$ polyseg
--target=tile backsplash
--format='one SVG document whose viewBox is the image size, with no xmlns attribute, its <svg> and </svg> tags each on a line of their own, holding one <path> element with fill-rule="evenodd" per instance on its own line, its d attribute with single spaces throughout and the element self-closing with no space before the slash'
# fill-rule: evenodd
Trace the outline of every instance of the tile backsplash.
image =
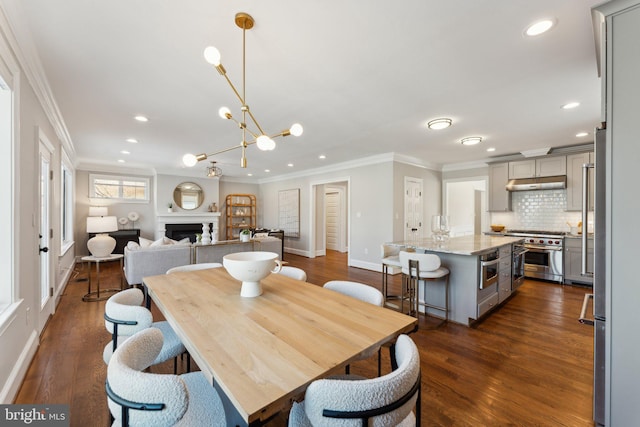
<svg viewBox="0 0 640 427">
<path fill-rule="evenodd" d="M 565 189 L 553 190 L 525 191 L 512 193 L 512 212 L 506 213 L 492 213 L 491 218 L 492 224 L 502 224 L 506 225 L 507 229 L 520 229 L 554 231 L 569 231 L 568 222 L 575 226 L 581 219 L 581 213 L 572 211 L 567 213 L 566 209 L 567 203 Z"/>
</svg>

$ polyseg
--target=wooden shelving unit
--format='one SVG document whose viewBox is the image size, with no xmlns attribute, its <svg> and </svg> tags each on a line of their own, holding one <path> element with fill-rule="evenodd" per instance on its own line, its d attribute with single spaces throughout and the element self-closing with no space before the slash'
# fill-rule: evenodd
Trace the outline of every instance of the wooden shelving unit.
<svg viewBox="0 0 640 427">
<path fill-rule="evenodd" d="M 238 239 L 241 230 L 247 228 L 256 228 L 256 199 L 255 195 L 249 194 L 230 194 L 226 196 L 225 206 L 226 218 L 226 240 Z"/>
</svg>

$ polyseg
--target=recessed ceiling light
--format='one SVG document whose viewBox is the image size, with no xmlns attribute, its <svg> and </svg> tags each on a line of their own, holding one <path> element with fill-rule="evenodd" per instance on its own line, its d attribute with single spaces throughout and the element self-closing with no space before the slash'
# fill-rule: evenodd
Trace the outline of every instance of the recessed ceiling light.
<svg viewBox="0 0 640 427">
<path fill-rule="evenodd" d="M 138 143 L 138 140 L 134 138 L 128 138 L 127 140 L 126 138 L 126 142 L 132 143 L 136 144 L 134 143 Z"/>
<path fill-rule="evenodd" d="M 128 154 L 126 155 L 130 154 L 130 152 L 126 150 L 123 150 L 119 153 L 124 154 Z"/>
<path fill-rule="evenodd" d="M 326 159 L 326 156 L 324 155 L 319 155 L 319 159 Z"/>
<path fill-rule="evenodd" d="M 562 105 L 562 109 L 572 109 L 577 107 L 581 104 L 578 102 L 577 102 L 573 101 L 575 102 L 570 102 L 566 104 Z"/>
<path fill-rule="evenodd" d="M 125 160 L 121 159 L 119 159 L 118 162 L 121 163 L 125 163 Z"/>
<path fill-rule="evenodd" d="M 489 152 L 494 152 L 496 149 L 494 147 L 490 147 L 489 149 L 488 147 L 486 151 Z"/>
<path fill-rule="evenodd" d="M 550 30 L 554 25 L 554 21 L 550 19 L 546 19 L 534 23 L 527 27 L 525 31 L 525 35 L 532 37 L 537 36 L 546 32 Z"/>
<path fill-rule="evenodd" d="M 588 136 L 588 132 L 580 132 L 575 135 L 575 136 L 581 138 L 579 137 L 584 137 Z"/>
<path fill-rule="evenodd" d="M 294 166 L 293 163 L 288 163 L 287 167 L 288 166 L 289 167 L 293 167 Z"/>
<path fill-rule="evenodd" d="M 427 125 L 429 129 L 438 130 L 444 129 L 452 125 L 452 120 L 448 118 L 437 118 L 439 119 L 435 119 L 428 122 Z"/>
<path fill-rule="evenodd" d="M 248 174 L 246 175 L 250 177 L 254 175 L 252 173 L 248 173 Z"/>
<path fill-rule="evenodd" d="M 268 173 L 271 171 L 269 169 L 265 169 L 264 172 Z"/>
<path fill-rule="evenodd" d="M 134 117 L 134 119 L 140 122 L 147 122 L 150 120 L 146 117 L 141 115 L 138 115 Z"/>
<path fill-rule="evenodd" d="M 472 137 L 467 137 L 460 140 L 461 144 L 464 145 L 470 146 L 471 145 L 475 145 L 481 142 L 482 141 L 482 137 L 476 136 Z"/>
</svg>

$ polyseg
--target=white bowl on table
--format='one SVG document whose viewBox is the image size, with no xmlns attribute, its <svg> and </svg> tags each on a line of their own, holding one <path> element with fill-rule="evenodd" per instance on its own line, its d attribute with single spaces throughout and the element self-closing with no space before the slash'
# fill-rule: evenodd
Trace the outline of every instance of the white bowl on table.
<svg viewBox="0 0 640 427">
<path fill-rule="evenodd" d="M 260 281 L 272 273 L 278 273 L 282 267 L 282 263 L 278 258 L 278 254 L 271 252 L 254 251 L 256 252 L 241 252 L 225 255 L 223 258 L 223 266 L 231 276 L 242 282 L 240 297 L 255 297 L 262 294 L 262 288 Z"/>
</svg>

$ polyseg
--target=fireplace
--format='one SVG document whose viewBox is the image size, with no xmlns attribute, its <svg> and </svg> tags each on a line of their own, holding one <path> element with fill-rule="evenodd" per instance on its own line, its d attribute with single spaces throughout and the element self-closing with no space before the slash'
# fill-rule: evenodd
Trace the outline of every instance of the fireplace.
<svg viewBox="0 0 640 427">
<path fill-rule="evenodd" d="M 162 213 L 157 215 L 157 219 L 155 236 L 155 240 L 159 239 L 165 236 L 169 237 L 175 240 L 180 240 L 180 238 L 189 237 L 191 241 L 194 241 L 196 233 L 202 233 L 203 222 L 210 225 L 212 240 L 217 242 L 220 212 L 176 212 L 166 214 Z M 173 230 L 169 229 L 173 226 Z"/>
<path fill-rule="evenodd" d="M 165 224 L 165 235 L 169 238 L 178 241 L 186 237 L 188 237 L 193 244 L 196 240 L 196 234 L 202 234 L 202 223 L 191 223 L 183 224 Z M 213 230 L 212 224 L 209 224 L 210 232 Z"/>
</svg>

